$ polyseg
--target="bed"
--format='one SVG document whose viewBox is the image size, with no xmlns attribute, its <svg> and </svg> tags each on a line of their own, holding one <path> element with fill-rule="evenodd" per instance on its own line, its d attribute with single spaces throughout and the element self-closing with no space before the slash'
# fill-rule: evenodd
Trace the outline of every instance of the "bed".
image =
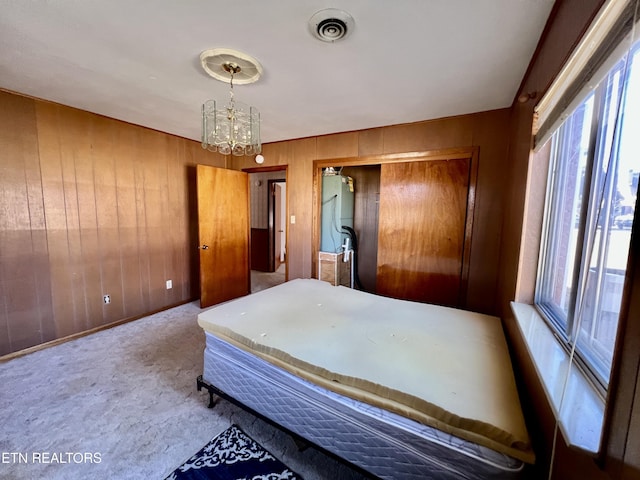
<svg viewBox="0 0 640 480">
<path fill-rule="evenodd" d="M 449 308 L 382 297 L 312 279 L 298 279 L 212 308 L 198 315 L 198 322 L 205 332 L 204 370 L 200 383 L 326 451 L 379 478 L 452 479 L 518 479 L 534 459 L 515 384 L 512 367 L 500 320 L 495 317 Z"/>
</svg>

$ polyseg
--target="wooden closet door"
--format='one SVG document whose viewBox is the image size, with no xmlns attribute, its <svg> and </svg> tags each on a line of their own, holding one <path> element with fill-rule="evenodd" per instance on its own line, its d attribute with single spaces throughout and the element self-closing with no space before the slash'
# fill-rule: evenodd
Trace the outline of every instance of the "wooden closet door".
<svg viewBox="0 0 640 480">
<path fill-rule="evenodd" d="M 469 193 L 471 159 L 462 159 L 422 161 L 382 164 L 381 169 L 377 271 L 377 293 L 391 297 L 450 306 L 462 306 L 464 289 L 463 274 L 468 197 Z"/>
</svg>

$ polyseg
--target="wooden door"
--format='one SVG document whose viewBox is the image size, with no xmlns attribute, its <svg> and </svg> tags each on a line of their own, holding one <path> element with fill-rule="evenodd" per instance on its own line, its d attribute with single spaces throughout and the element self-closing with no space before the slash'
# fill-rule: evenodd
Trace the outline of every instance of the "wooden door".
<svg viewBox="0 0 640 480">
<path fill-rule="evenodd" d="M 249 218 L 249 204 L 248 175 L 243 172 L 201 165 L 197 165 L 197 191 L 199 234 L 200 268 L 200 304 L 203 308 L 250 293 L 249 234 L 250 223 Z"/>
<path fill-rule="evenodd" d="M 451 306 L 463 306 L 465 289 L 463 274 L 466 234 L 468 196 L 474 192 L 469 190 L 471 159 L 465 158 L 449 160 L 434 160 L 383 164 L 381 168 L 377 268 L 377 293 L 392 297 Z"/>
</svg>

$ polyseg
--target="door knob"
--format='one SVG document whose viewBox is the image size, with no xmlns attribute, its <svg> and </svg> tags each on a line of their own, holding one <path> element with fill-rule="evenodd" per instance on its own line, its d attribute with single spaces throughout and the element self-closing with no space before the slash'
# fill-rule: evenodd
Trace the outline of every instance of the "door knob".
<svg viewBox="0 0 640 480">
<path fill-rule="evenodd" d="M 199 249 L 205 250 L 209 248 L 209 246 L 205 244 L 206 245 L 198 246 L 198 250 Z"/>
</svg>

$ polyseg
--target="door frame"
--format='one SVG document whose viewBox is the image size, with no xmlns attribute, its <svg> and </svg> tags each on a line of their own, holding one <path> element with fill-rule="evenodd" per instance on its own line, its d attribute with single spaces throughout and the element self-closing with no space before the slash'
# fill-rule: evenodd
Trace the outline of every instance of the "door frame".
<svg viewBox="0 0 640 480">
<path fill-rule="evenodd" d="M 284 173 L 283 178 L 274 181 L 284 182 L 288 184 L 288 165 L 276 165 L 278 166 L 254 167 L 242 169 L 242 171 L 248 174 L 255 173 L 276 172 L 280 171 Z M 273 220 L 271 216 L 271 212 L 272 208 L 269 206 L 268 224 L 269 248 L 269 265 L 271 269 L 274 264 L 272 263 L 273 257 L 273 251 L 274 241 L 272 237 L 275 235 L 275 231 L 273 227 Z M 288 218 L 289 206 L 289 188 L 286 188 L 285 202 L 286 218 Z M 289 246 L 289 223 L 285 220 L 285 245 Z M 289 262 L 285 259 L 285 282 L 288 278 L 289 266 Z M 269 195 L 268 204 L 272 204 L 271 193 L 269 190 Z M 269 189 L 271 184 L 271 178 L 268 181 Z M 248 215 L 251 219 L 251 210 Z"/>
<path fill-rule="evenodd" d="M 468 283 L 471 246 L 478 169 L 479 147 L 469 147 L 442 149 L 414 152 L 355 157 L 347 157 L 317 160 L 313 161 L 313 194 L 312 217 L 312 277 L 317 278 L 318 268 L 318 258 L 320 242 L 322 195 L 322 169 L 329 167 L 338 167 L 376 165 L 381 165 L 387 163 L 397 163 L 430 161 L 456 159 L 470 159 L 469 193 L 467 199 L 467 212 L 465 228 L 461 278 L 461 288 L 460 295 L 463 306 L 466 302 L 466 295 Z"/>
<path fill-rule="evenodd" d="M 268 230 L 269 256 L 268 258 L 270 271 L 275 272 L 275 239 L 276 235 L 275 214 L 275 183 L 286 183 L 286 178 L 281 178 L 279 179 L 268 179 L 267 183 L 269 192 L 268 201 Z M 285 246 L 286 244 L 286 237 L 285 239 Z M 286 190 L 285 195 L 286 197 Z"/>
</svg>

